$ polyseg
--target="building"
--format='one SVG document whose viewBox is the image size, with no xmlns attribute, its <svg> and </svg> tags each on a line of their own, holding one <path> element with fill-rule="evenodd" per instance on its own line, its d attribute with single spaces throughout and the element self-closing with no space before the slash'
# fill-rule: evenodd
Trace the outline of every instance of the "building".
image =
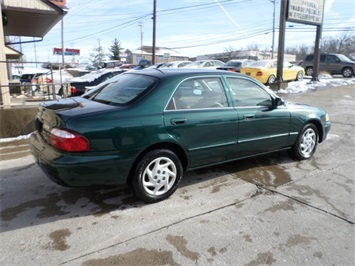
<svg viewBox="0 0 355 266">
<path fill-rule="evenodd" d="M 66 5 L 66 0 L 51 0 L 49 1 L 56 5 L 62 8 L 64 8 Z"/>
<path fill-rule="evenodd" d="M 152 51 L 152 46 L 143 46 L 133 51 L 127 50 L 125 52 L 125 56 L 127 56 L 122 58 L 122 59 L 125 63 L 138 64 L 140 60 L 144 59 L 153 61 L 152 60 Z M 155 58 L 155 63 L 167 62 L 172 61 L 185 61 L 189 60 L 189 56 L 183 55 L 171 49 L 164 47 L 156 47 Z"/>
<path fill-rule="evenodd" d="M 272 55 L 271 52 L 263 51 L 249 51 L 245 50 L 247 51 L 232 51 L 220 53 L 212 54 L 199 55 L 197 56 L 197 60 L 206 60 L 211 59 L 220 60 L 224 62 L 226 62 L 233 59 L 245 59 L 260 60 L 264 60 L 271 59 Z M 284 61 L 288 61 L 288 62 L 297 60 L 296 59 L 296 55 L 288 54 L 284 54 Z M 277 54 L 275 54 L 273 59 L 277 59 Z"/>
</svg>

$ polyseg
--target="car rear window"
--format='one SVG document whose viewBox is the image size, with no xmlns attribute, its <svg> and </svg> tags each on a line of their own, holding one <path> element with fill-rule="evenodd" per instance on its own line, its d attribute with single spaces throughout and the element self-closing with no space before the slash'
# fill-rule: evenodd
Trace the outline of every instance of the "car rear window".
<svg viewBox="0 0 355 266">
<path fill-rule="evenodd" d="M 227 62 L 226 65 L 229 66 L 233 66 L 237 67 L 241 65 L 241 62 Z"/>
<path fill-rule="evenodd" d="M 108 104 L 116 104 L 121 105 L 126 104 L 138 98 L 146 92 L 155 85 L 159 80 L 155 78 L 150 76 L 139 75 L 133 74 L 122 74 L 117 77 L 110 83 L 105 82 L 102 87 L 100 87 L 92 92 L 84 95 L 83 97 L 91 100 L 100 102 Z"/>
</svg>

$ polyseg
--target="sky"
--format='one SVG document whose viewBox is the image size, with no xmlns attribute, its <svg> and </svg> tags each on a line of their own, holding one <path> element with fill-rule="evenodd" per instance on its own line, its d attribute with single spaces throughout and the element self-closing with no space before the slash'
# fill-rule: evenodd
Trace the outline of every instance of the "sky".
<svg viewBox="0 0 355 266">
<path fill-rule="evenodd" d="M 278 34 L 280 11 L 280 0 L 161 0 L 156 0 L 156 47 L 169 47 L 184 56 L 195 57 L 199 55 L 219 53 L 229 50 L 241 50 L 257 45 L 260 50 L 270 50 L 272 46 L 274 5 L 272 1 L 275 1 L 275 34 L 274 47 L 278 47 Z M 142 45 L 152 46 L 153 26 L 153 6 L 154 0 L 67 0 L 68 12 L 63 21 L 64 48 L 80 49 L 80 56 L 65 56 L 65 61 L 69 62 L 73 60 L 80 63 L 88 62 L 93 49 L 101 45 L 106 53 L 116 38 L 120 43 L 122 48 L 134 51 Z M 355 0 L 325 0 L 323 29 L 322 38 L 337 37 L 344 34 L 355 35 Z M 53 55 L 53 48 L 60 48 L 62 42 L 61 37 L 62 27 L 60 22 L 47 33 L 42 42 L 23 44 L 21 48 L 27 61 L 56 62 L 61 62 L 61 56 Z M 314 46 L 316 31 L 317 26 L 286 22 L 285 47 Z"/>
</svg>

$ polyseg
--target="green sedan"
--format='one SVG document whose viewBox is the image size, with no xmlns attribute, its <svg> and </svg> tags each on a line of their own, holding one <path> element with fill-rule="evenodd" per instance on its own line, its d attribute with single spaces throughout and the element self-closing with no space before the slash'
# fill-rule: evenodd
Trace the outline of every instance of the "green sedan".
<svg viewBox="0 0 355 266">
<path fill-rule="evenodd" d="M 323 142 L 326 138 L 331 126 L 328 115 L 323 109 L 306 105 L 287 103 L 259 82 L 247 76 L 235 73 L 201 69 L 145 69 L 147 70 L 126 72 L 103 83 L 82 96 L 47 102 L 40 105 L 36 119 L 37 130 L 31 135 L 31 150 L 38 164 L 52 181 L 64 186 L 114 185 L 127 184 L 132 187 L 136 196 L 147 203 L 158 202 L 171 196 L 177 188 L 184 172 L 200 168 L 285 149 L 297 160 L 309 159 L 316 152 L 317 144 Z"/>
</svg>

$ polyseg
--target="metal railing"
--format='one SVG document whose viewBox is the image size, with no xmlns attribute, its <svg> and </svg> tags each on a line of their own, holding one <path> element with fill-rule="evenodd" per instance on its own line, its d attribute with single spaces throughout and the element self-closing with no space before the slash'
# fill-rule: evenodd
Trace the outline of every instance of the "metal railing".
<svg viewBox="0 0 355 266">
<path fill-rule="evenodd" d="M 42 74 L 54 81 L 53 76 L 53 71 L 60 70 L 64 70 L 61 64 L 46 62 L 24 62 L 16 60 L 11 60 L 9 61 L 0 61 L 0 67 L 3 68 L 3 67 L 7 69 L 8 85 L 4 85 L 4 82 L 0 82 L 0 88 L 2 93 L 3 88 L 8 88 L 9 94 L 13 96 L 17 96 L 22 95 L 30 97 L 34 97 L 39 98 L 43 100 L 55 100 L 61 98 L 69 97 L 71 94 L 70 88 L 70 84 L 65 82 L 64 79 L 62 83 L 47 82 L 46 78 L 41 79 L 37 78 L 30 81 L 22 82 L 19 78 L 22 72 L 12 73 L 12 68 L 14 65 L 19 69 L 24 69 L 23 65 L 46 65 L 46 69 L 48 69 L 48 72 Z M 60 71 L 60 80 L 62 81 L 62 74 Z M 18 77 L 14 79 L 12 77 L 16 74 Z"/>
</svg>

